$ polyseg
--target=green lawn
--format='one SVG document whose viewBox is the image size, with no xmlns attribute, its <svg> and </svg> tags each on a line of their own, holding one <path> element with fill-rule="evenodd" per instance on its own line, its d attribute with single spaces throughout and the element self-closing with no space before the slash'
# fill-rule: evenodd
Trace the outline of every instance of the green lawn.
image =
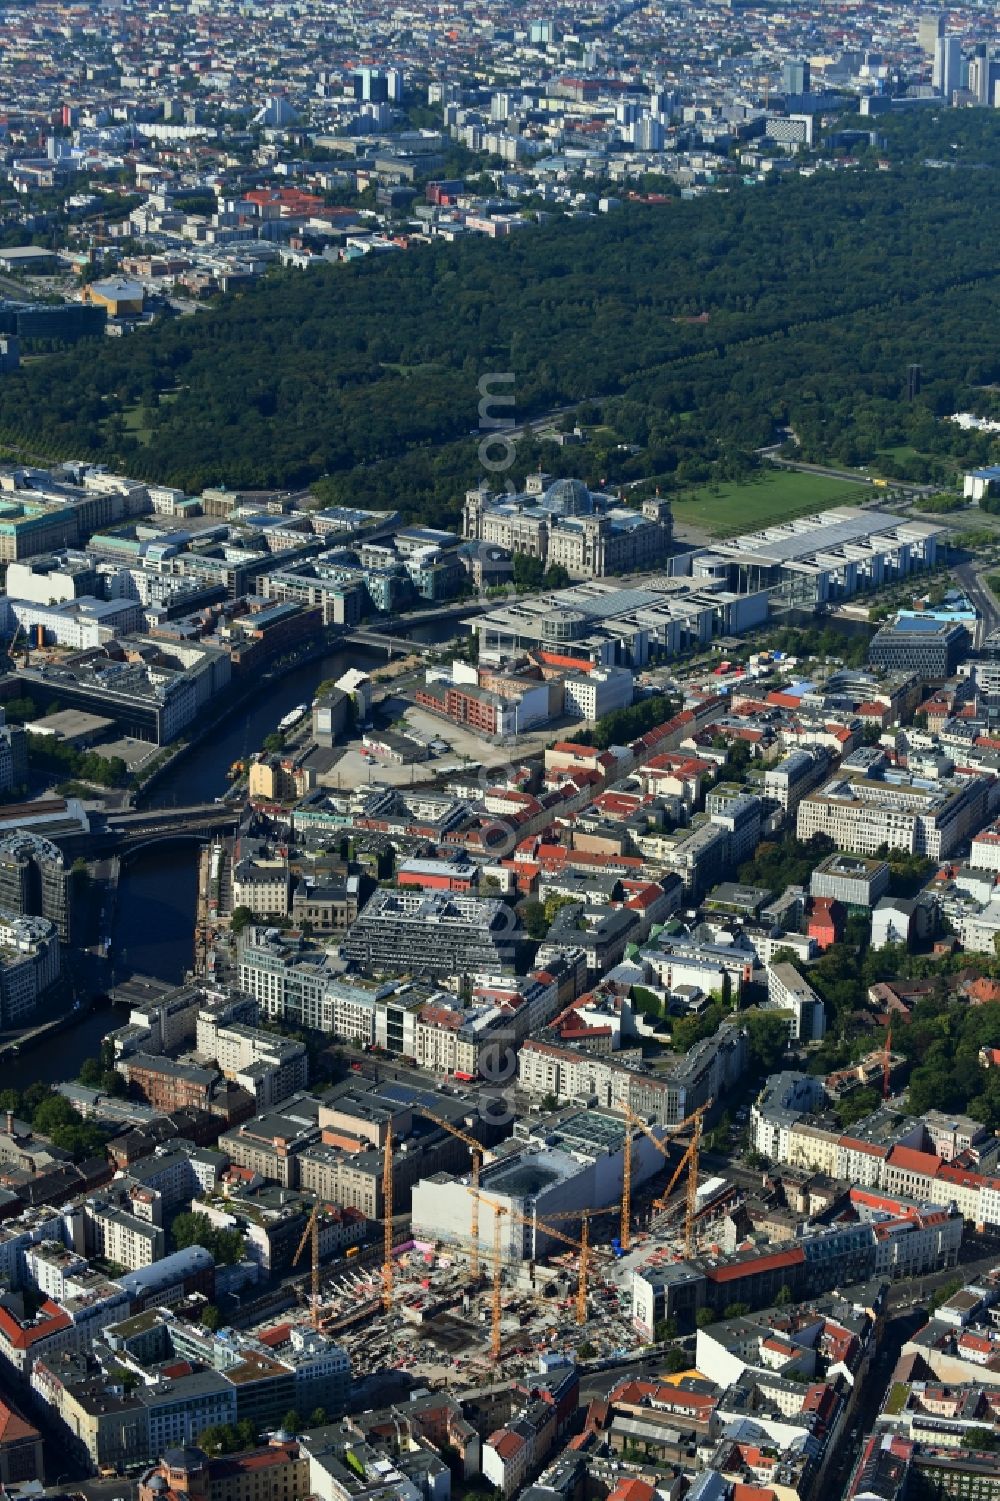
<svg viewBox="0 0 1000 1501">
<path fill-rule="evenodd" d="M 879 450 L 876 458 L 882 457 L 899 460 L 906 460 L 926 456 L 910 444 L 902 444 Z"/>
<path fill-rule="evenodd" d="M 754 529 L 839 504 L 856 505 L 871 495 L 871 487 L 824 476 L 788 470 L 768 469 L 747 483 L 706 486 L 671 499 L 676 520 L 705 528 L 714 535 L 723 536 Z"/>
<path fill-rule="evenodd" d="M 148 444 L 151 437 L 151 429 L 143 423 L 141 407 L 137 404 L 124 409 L 122 414 L 124 430 L 130 433 L 142 444 Z"/>
<path fill-rule="evenodd" d="M 143 422 L 143 409 L 141 403 L 136 403 L 123 409 L 121 415 L 125 431 L 132 434 L 138 442 L 144 445 L 149 443 L 152 435 L 152 429 Z M 177 400 L 179 392 L 175 390 L 161 393 L 159 399 L 159 406 L 167 405 Z"/>
</svg>

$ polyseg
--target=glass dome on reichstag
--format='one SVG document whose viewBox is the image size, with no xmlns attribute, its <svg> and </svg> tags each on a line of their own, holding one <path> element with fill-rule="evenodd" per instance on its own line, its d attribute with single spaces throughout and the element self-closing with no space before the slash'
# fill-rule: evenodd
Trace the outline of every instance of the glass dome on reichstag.
<svg viewBox="0 0 1000 1501">
<path fill-rule="evenodd" d="M 594 503 L 591 493 L 586 485 L 578 478 L 559 478 L 544 493 L 543 503 L 546 509 L 554 514 L 563 515 L 584 515 L 593 513 Z"/>
</svg>

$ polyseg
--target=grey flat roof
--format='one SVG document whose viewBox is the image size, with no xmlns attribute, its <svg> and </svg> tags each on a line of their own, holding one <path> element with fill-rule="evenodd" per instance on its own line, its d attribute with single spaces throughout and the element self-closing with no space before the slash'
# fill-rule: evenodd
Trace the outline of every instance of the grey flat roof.
<svg viewBox="0 0 1000 1501">
<path fill-rule="evenodd" d="M 737 536 L 713 546 L 712 550 L 730 556 L 765 562 L 792 563 L 822 553 L 835 552 L 849 545 L 866 544 L 870 538 L 880 538 L 900 528 L 902 542 L 937 533 L 941 527 L 912 522 L 892 513 L 847 506 L 823 510 L 814 516 L 800 518 Z"/>
<path fill-rule="evenodd" d="M 0 250 L 0 261 L 19 261 L 23 262 L 38 261 L 51 261 L 56 259 L 56 252 L 39 246 L 30 245 L 21 247 L 10 247 Z"/>
</svg>

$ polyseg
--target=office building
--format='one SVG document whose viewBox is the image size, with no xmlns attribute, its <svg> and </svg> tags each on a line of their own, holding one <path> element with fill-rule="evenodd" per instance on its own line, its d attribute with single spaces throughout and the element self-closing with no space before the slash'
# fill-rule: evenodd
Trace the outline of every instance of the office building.
<svg viewBox="0 0 1000 1501">
<path fill-rule="evenodd" d="M 801 800 L 797 816 L 797 836 L 804 841 L 821 832 L 831 838 L 840 850 L 875 856 L 883 845 L 936 860 L 948 857 L 987 821 L 989 780 L 975 775 L 958 780 L 943 778 L 933 782 L 911 778 L 901 772 L 869 776 L 843 771 Z"/>
<path fill-rule="evenodd" d="M 930 11 L 922 14 L 919 19 L 917 36 L 918 44 L 926 56 L 930 58 L 934 57 L 937 42 L 944 37 L 947 18 L 946 11 Z"/>
<path fill-rule="evenodd" d="M 109 649 L 97 648 L 56 665 L 20 667 L 16 670 L 17 692 L 45 705 L 57 699 L 64 707 L 81 709 L 113 719 L 125 734 L 160 745 L 175 739 L 208 703 L 229 685 L 232 664 L 228 651 L 199 642 L 169 640 L 152 636 L 125 636 L 117 644 L 113 655 L 108 654 Z"/>
<path fill-rule="evenodd" d="M 872 639 L 869 650 L 869 662 L 884 669 L 916 673 L 926 678 L 943 678 L 952 675 L 968 652 L 971 643 L 969 633 L 963 624 L 934 619 L 923 615 L 900 616 L 880 629 Z"/>
<path fill-rule="evenodd" d="M 224 1134 L 219 1139 L 219 1146 L 237 1166 L 246 1168 L 286 1188 L 294 1188 L 299 1186 L 299 1157 L 305 1149 L 318 1143 L 320 1139 L 318 1102 L 309 1095 L 295 1095 L 266 1114 L 245 1122 L 237 1129 Z"/>
<path fill-rule="evenodd" d="M 965 473 L 963 485 L 963 496 L 977 504 L 1000 491 L 1000 465 L 992 465 Z"/>
<path fill-rule="evenodd" d="M 969 91 L 978 106 L 991 108 L 1000 107 L 1000 62 L 990 52 L 986 44 L 981 43 L 976 45 L 973 56 L 970 60 L 968 84 Z"/>
<path fill-rule="evenodd" d="M 165 1113 L 188 1108 L 208 1109 L 219 1077 L 217 1071 L 182 1062 L 162 1055 L 151 1056 L 136 1051 L 119 1060 L 118 1067 L 124 1078 L 147 1102 Z"/>
<path fill-rule="evenodd" d="M 724 1256 L 696 1256 L 683 1261 L 672 1260 L 659 1250 L 634 1271 L 632 1311 L 636 1326 L 651 1336 L 659 1319 L 673 1317 L 690 1327 L 699 1308 L 709 1307 L 719 1314 L 734 1301 L 752 1309 L 771 1306 L 786 1288 L 792 1302 L 809 1299 L 877 1275 L 910 1275 L 910 1260 L 899 1243 L 911 1235 L 918 1237 L 918 1254 L 913 1263 L 914 1270 L 932 1270 L 955 1265 L 962 1232 L 962 1220 L 954 1207 L 913 1212 L 913 1206 L 902 1205 L 876 1222 L 852 1223 L 811 1229 L 787 1245 L 762 1244 Z M 889 1251 L 900 1250 L 899 1260 L 886 1252 L 887 1242 Z"/>
<path fill-rule="evenodd" d="M 358 1029 L 358 1014 L 363 1010 L 370 1027 L 375 995 L 359 981 L 347 986 L 341 979 L 340 968 L 327 953 L 313 947 L 304 940 L 275 929 L 248 927 L 240 937 L 238 951 L 240 989 L 257 1001 L 263 1016 L 289 1024 L 350 1037 L 360 1036 L 366 1041 L 374 1040 L 374 1031 L 369 1037 L 367 1028 Z M 353 999 L 349 1018 L 340 1016 L 337 997 L 346 990 Z M 353 1030 L 342 1030 L 340 1023 L 347 1019 Z"/>
<path fill-rule="evenodd" d="M 318 935 L 345 932 L 356 919 L 359 908 L 359 876 L 348 876 L 342 884 L 320 883 L 308 877 L 299 880 L 293 892 L 291 914 L 294 927 L 301 929 L 304 923 L 310 925 L 304 930 Z"/>
<path fill-rule="evenodd" d="M 841 902 L 846 907 L 870 910 L 880 898 L 887 893 L 890 881 L 890 873 L 887 861 L 836 852 L 822 859 L 814 869 L 810 878 L 810 894 L 815 898 L 827 898 Z"/>
<path fill-rule="evenodd" d="M 729 835 L 728 858 L 730 866 L 738 866 L 752 857 L 760 839 L 763 816 L 763 803 L 761 799 L 739 787 L 727 786 L 722 784 L 707 795 L 705 810 L 714 825 L 727 831 Z"/>
<path fill-rule="evenodd" d="M 776 524 L 717 543 L 691 557 L 692 576 L 714 576 L 739 593 L 768 590 L 778 602 L 808 606 L 849 598 L 859 592 L 879 588 L 923 569 L 933 567 L 937 559 L 937 539 L 943 529 L 939 524 L 907 519 L 885 511 L 841 506 Z"/>
<path fill-rule="evenodd" d="M 632 673 L 625 668 L 596 668 L 588 673 L 570 675 L 563 682 L 565 713 L 590 721 L 595 721 L 605 715 L 630 705 L 633 697 L 634 686 Z"/>
<path fill-rule="evenodd" d="M 272 857 L 262 856 L 258 858 L 248 855 L 234 864 L 232 870 L 232 909 L 245 908 L 257 919 L 284 918 L 289 914 L 291 881 L 287 859 L 280 856 Z"/>
<path fill-rule="evenodd" d="M 822 778 L 831 764 L 831 757 L 824 746 L 815 746 L 808 749 L 802 748 L 794 750 L 779 763 L 765 772 L 763 788 L 764 798 L 775 802 L 788 815 L 794 814 L 801 800 Z"/>
<path fill-rule="evenodd" d="M 13 832 L 0 837 L 0 910 L 23 917 L 43 917 L 53 924 L 61 940 L 68 943 L 73 941 L 74 878 L 61 850 L 50 841 L 38 835 L 25 832 Z"/>
<path fill-rule="evenodd" d="M 27 781 L 28 768 L 27 737 L 25 730 L 20 726 L 6 723 L 4 710 L 0 707 L 0 792 L 5 793 L 17 791 L 24 787 Z"/>
<path fill-rule="evenodd" d="M 808 60 L 799 58 L 786 61 L 783 66 L 782 73 L 782 90 L 785 95 L 799 96 L 810 92 L 810 65 Z"/>
<path fill-rule="evenodd" d="M 23 1025 L 46 992 L 58 979 L 61 972 L 60 940 L 53 924 L 45 918 L 17 915 L 0 909 L 0 1027 L 7 1028 Z"/>
<path fill-rule="evenodd" d="M 536 1261 L 559 1249 L 560 1243 L 535 1222 L 554 1214 L 571 1235 L 578 1232 L 571 1217 L 573 1210 L 594 1209 L 617 1203 L 621 1197 L 626 1125 L 622 1116 L 579 1107 L 558 1116 L 544 1118 L 534 1130 L 528 1121 L 518 1123 L 519 1148 L 481 1169 L 480 1182 L 489 1204 L 499 1204 L 504 1210 L 500 1253 L 509 1262 Z M 415 1183 L 412 1196 L 412 1221 L 415 1235 L 467 1248 L 472 1238 L 472 1205 L 466 1173 L 457 1178 L 440 1171 Z M 663 1157 L 647 1136 L 638 1132 L 632 1139 L 633 1183 L 640 1184 L 663 1170 Z M 479 1213 L 479 1244 L 484 1255 L 493 1248 L 493 1212 L 484 1204 Z M 650 1127 L 657 1139 L 663 1140 L 663 1128 Z"/>
<path fill-rule="evenodd" d="M 935 41 L 934 64 L 932 79 L 933 86 L 949 103 L 954 94 L 962 85 L 962 60 L 961 41 L 959 36 L 944 34 Z"/>
<path fill-rule="evenodd" d="M 479 617 L 476 623 L 481 664 L 530 651 L 537 660 L 562 669 L 624 666 L 636 669 L 661 656 L 672 656 L 710 642 L 715 635 L 737 634 L 767 621 L 768 599 L 763 592 L 738 594 L 727 589 L 723 580 L 712 577 L 680 577 L 659 575 L 643 583 L 596 578 L 553 593 L 521 597 Z"/>
</svg>

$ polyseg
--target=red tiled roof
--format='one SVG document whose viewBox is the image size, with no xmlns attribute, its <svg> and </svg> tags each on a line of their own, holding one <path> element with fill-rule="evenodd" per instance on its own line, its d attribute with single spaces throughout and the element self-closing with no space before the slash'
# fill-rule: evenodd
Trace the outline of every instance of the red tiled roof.
<svg viewBox="0 0 1000 1501">
<path fill-rule="evenodd" d="M 605 1501 L 652 1501 L 656 1493 L 654 1486 L 643 1480 L 632 1478 L 626 1478 L 621 1480 L 614 1490 L 609 1493 Z"/>
<path fill-rule="evenodd" d="M 732 1501 L 775 1501 L 775 1493 L 773 1489 L 754 1486 L 739 1482 L 734 1483 Z"/>
<path fill-rule="evenodd" d="M 525 1445 L 525 1439 L 515 1431 L 507 1429 L 497 1431 L 489 1437 L 488 1442 L 500 1459 L 506 1463 L 514 1458 Z"/>
<path fill-rule="evenodd" d="M 0 1401 L 0 1445 L 13 1443 L 17 1441 L 40 1437 L 39 1432 L 33 1425 L 24 1419 L 4 1402 Z"/>
<path fill-rule="evenodd" d="M 888 1149 L 883 1145 L 879 1145 L 844 1135 L 840 1140 L 838 1144 L 849 1150 L 857 1151 L 870 1156 L 887 1157 Z"/>
<path fill-rule="evenodd" d="M 65 1329 L 71 1328 L 71 1318 L 50 1298 L 42 1304 L 37 1321 L 24 1327 L 6 1307 L 0 1306 L 0 1332 L 15 1349 L 25 1350 L 35 1343 Z"/>
<path fill-rule="evenodd" d="M 888 1162 L 891 1167 L 898 1168 L 905 1172 L 924 1174 L 929 1177 L 935 1177 L 942 1164 L 937 1155 L 902 1146 L 895 1146 L 889 1156 Z"/>
<path fill-rule="evenodd" d="M 779 1270 L 802 1264 L 805 1258 L 801 1246 L 788 1250 L 753 1258 L 749 1258 L 722 1266 L 706 1268 L 705 1276 L 712 1282 L 727 1282 L 766 1271 Z"/>
<path fill-rule="evenodd" d="M 284 1344 L 290 1339 L 292 1326 L 288 1323 L 282 1323 L 259 1333 L 256 1337 L 269 1348 L 274 1348 Z"/>
</svg>

